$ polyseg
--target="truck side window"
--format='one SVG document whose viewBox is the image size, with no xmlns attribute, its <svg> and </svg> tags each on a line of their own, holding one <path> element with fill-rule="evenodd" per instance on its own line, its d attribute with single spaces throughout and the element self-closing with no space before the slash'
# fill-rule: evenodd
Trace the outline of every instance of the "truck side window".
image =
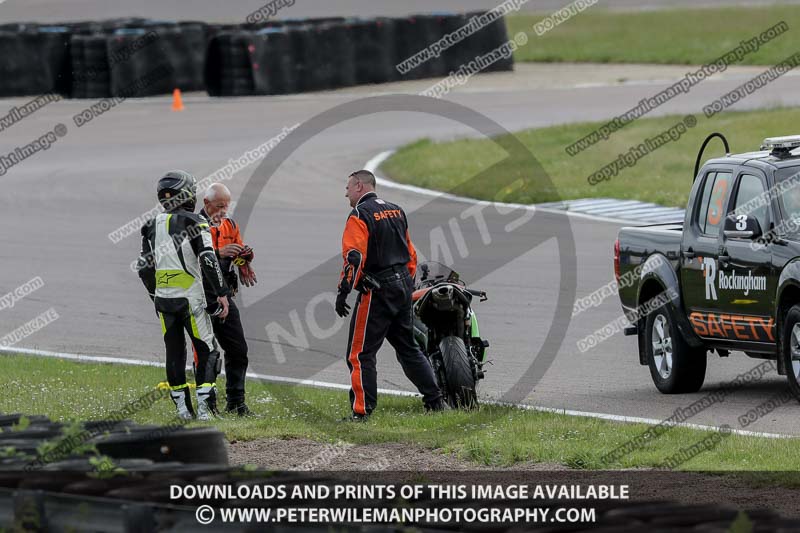
<svg viewBox="0 0 800 533">
<path fill-rule="evenodd" d="M 725 202 L 730 185 L 732 174 L 729 172 L 719 172 L 708 174 L 705 181 L 698 212 L 698 218 L 697 222 L 702 233 L 709 236 L 715 237 L 719 234 L 721 223 L 724 217 L 725 210 Z"/>
<path fill-rule="evenodd" d="M 734 213 L 751 216 L 757 219 L 762 229 L 767 228 L 767 203 L 769 200 L 765 194 L 765 188 L 761 179 L 755 176 L 745 174 L 740 177 L 739 185 L 735 202 Z M 762 206 L 756 198 L 763 197 L 766 201 Z"/>
</svg>

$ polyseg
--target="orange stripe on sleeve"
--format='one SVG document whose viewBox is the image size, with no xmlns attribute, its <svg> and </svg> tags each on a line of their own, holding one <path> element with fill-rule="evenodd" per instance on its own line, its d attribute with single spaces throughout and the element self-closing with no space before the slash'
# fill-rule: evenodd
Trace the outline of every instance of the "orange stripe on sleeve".
<svg viewBox="0 0 800 533">
<path fill-rule="evenodd" d="M 369 232 L 366 223 L 355 215 L 351 215 L 348 219 L 345 228 L 342 240 L 342 254 L 344 262 L 342 274 L 340 280 L 344 278 L 350 252 L 354 250 L 361 254 L 359 263 L 353 265 L 354 273 L 352 283 L 347 283 L 354 288 L 359 281 L 362 273 L 362 267 L 366 261 Z"/>
<path fill-rule="evenodd" d="M 410 259 L 407 265 L 410 275 L 413 278 L 415 274 L 417 266 L 417 255 L 416 250 L 410 238 L 408 230 L 406 232 L 406 237 Z"/>
</svg>

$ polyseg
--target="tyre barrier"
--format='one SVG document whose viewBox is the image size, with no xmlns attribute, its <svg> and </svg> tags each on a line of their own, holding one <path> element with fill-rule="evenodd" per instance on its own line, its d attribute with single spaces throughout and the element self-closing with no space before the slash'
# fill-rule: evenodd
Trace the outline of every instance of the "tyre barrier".
<svg viewBox="0 0 800 533">
<path fill-rule="evenodd" d="M 342 22 L 326 22 L 312 27 L 314 45 L 313 66 L 310 73 L 313 90 L 326 90 L 356 85 L 356 77 L 354 48 L 350 28 Z"/>
<path fill-rule="evenodd" d="M 75 98 L 104 98 L 111 95 L 111 87 L 110 70 L 108 56 L 107 37 L 103 34 L 73 34 L 71 38 L 71 55 L 73 74 L 71 96 Z"/>
<path fill-rule="evenodd" d="M 110 75 L 110 96 L 146 96 L 170 93 L 175 87 L 187 91 L 204 90 L 205 86 L 203 67 L 206 53 L 206 29 L 204 25 L 190 24 L 184 26 L 172 25 L 152 25 L 146 28 L 118 29 L 108 39 Z M 148 74 L 158 68 L 168 71 L 170 75 L 160 75 L 149 81 Z M 137 80 L 148 79 L 148 83 L 137 84 Z M 137 87 L 133 95 L 128 92 L 130 87 Z"/>
<path fill-rule="evenodd" d="M 121 28 L 105 38 L 109 52 L 108 63 L 110 71 L 109 76 L 109 92 L 104 96 L 145 96 L 168 93 L 175 87 L 172 76 L 168 78 L 160 77 L 148 84 L 137 86 L 137 81 L 145 76 L 153 67 L 167 63 L 171 66 L 169 48 L 174 40 L 175 30 L 161 28 L 148 30 L 141 28 L 132 29 Z M 169 71 L 174 74 L 174 70 Z"/>
<path fill-rule="evenodd" d="M 69 94 L 71 63 L 70 56 L 70 33 L 67 27 L 47 27 L 28 30 L 27 25 L 23 31 L 0 31 L 0 97 L 38 95 L 48 93 Z"/>
<path fill-rule="evenodd" d="M 305 92 L 314 90 L 313 81 L 313 72 L 316 53 L 314 37 L 310 26 L 302 25 L 288 25 L 288 32 L 294 70 L 295 92 Z"/>
<path fill-rule="evenodd" d="M 417 49 L 424 47 L 439 40 L 446 35 L 447 31 L 446 23 L 450 17 L 449 15 L 435 14 L 426 14 L 417 16 L 418 30 L 424 40 L 417 43 Z M 447 76 L 449 72 L 444 54 L 432 57 L 421 66 L 422 72 L 422 77 L 426 78 Z M 423 43 L 421 47 L 419 43 Z"/>
<path fill-rule="evenodd" d="M 378 18 L 374 19 L 356 19 L 345 23 L 349 26 L 354 48 L 355 76 L 357 84 L 376 84 L 389 82 L 395 80 L 398 76 L 395 66 L 396 49 L 395 40 L 395 20 L 388 18 Z"/>
<path fill-rule="evenodd" d="M 458 70 L 460 66 L 468 63 L 478 55 L 491 49 L 489 45 L 481 47 L 479 38 L 478 40 L 474 34 L 443 51 L 442 56 L 445 63 L 445 69 L 449 72 Z M 456 31 L 469 23 L 469 16 L 461 14 L 442 14 L 440 22 L 444 28 L 444 34 L 448 34 Z"/>
<path fill-rule="evenodd" d="M 255 87 L 251 55 L 255 49 L 253 32 L 233 31 L 235 32 L 221 32 L 214 36 L 209 44 L 204 72 L 206 89 L 210 96 L 244 96 L 254 94 Z"/>
<path fill-rule="evenodd" d="M 103 98 L 115 96 L 145 96 L 170 93 L 175 87 L 185 91 L 207 90 L 211 96 L 269 95 L 334 89 L 353 85 L 446 76 L 479 55 L 487 53 L 507 41 L 506 22 L 501 18 L 403 73 L 396 66 L 483 13 L 434 13 L 401 18 L 379 18 L 369 19 L 334 17 L 324 18 L 274 20 L 241 24 L 208 24 L 196 21 L 173 22 L 130 17 L 109 20 L 72 22 L 57 26 L 28 23 L 0 24 L 0 97 L 35 95 L 54 93 L 73 98 Z M 141 87 L 135 83 L 160 66 L 169 66 L 170 73 Z M 486 70 L 513 70 L 513 58 L 497 61 Z M 125 90 L 136 84 L 138 89 L 132 93 Z"/>
<path fill-rule="evenodd" d="M 292 45 L 289 31 L 284 27 L 275 26 L 262 29 L 255 33 L 253 43 L 252 62 L 253 94 L 263 95 L 290 94 L 296 92 L 295 73 L 295 67 L 292 62 Z"/>
<path fill-rule="evenodd" d="M 396 39 L 395 56 L 393 60 L 393 65 L 398 65 L 418 52 L 428 44 L 434 42 L 433 26 L 430 18 L 409 17 L 404 19 L 395 19 L 395 33 Z M 430 60 L 406 72 L 398 72 L 398 79 L 405 80 L 421 79 L 444 74 L 443 61 L 437 59 L 434 66 Z M 435 72 L 438 67 L 439 73 Z"/>
<path fill-rule="evenodd" d="M 177 422 L 168 426 L 138 424 L 130 420 L 98 420 L 67 424 L 52 421 L 45 416 L 12 414 L 0 416 L 0 452 L 0 471 L 17 469 L 29 471 L 50 470 L 76 470 L 88 471 L 94 468 L 89 462 L 90 454 L 96 452 L 116 460 L 143 460 L 165 464 L 170 462 L 213 464 L 224 466 L 228 464 L 228 456 L 224 434 L 212 427 L 189 427 Z"/>
<path fill-rule="evenodd" d="M 205 90 L 204 73 L 203 67 L 205 62 L 206 50 L 208 41 L 206 24 L 201 23 L 183 23 L 173 29 L 172 38 L 172 45 L 168 50 L 168 55 L 174 74 L 173 86 L 169 88 L 168 92 L 177 87 L 184 91 L 200 91 Z"/>
<path fill-rule="evenodd" d="M 223 433 L 213 428 L 172 428 L 168 427 L 126 432 L 117 432 L 97 437 L 88 442 L 95 445 L 99 453 L 114 458 L 126 459 L 143 458 L 158 462 L 168 461 L 191 462 L 228 465 L 228 456 Z"/>
<path fill-rule="evenodd" d="M 504 20 L 500 18 L 482 28 L 467 39 L 468 45 L 473 53 L 473 58 L 480 54 L 485 54 L 496 49 L 509 41 L 509 34 Z M 484 72 L 513 71 L 513 57 L 509 57 L 500 59 L 486 68 Z M 465 14 L 465 18 L 469 20 L 474 17 L 481 17 L 484 13 L 479 11 Z"/>
</svg>

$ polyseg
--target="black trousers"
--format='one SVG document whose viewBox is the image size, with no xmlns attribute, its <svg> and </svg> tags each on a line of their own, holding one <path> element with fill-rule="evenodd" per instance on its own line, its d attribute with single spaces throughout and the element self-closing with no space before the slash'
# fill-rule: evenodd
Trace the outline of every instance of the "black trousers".
<svg viewBox="0 0 800 533">
<path fill-rule="evenodd" d="M 169 384 L 173 390 L 178 390 L 186 387 L 186 347 L 184 331 L 189 334 L 194 350 L 195 367 L 197 384 L 214 383 L 218 371 L 216 367 L 219 355 L 213 333 L 211 319 L 202 307 L 193 311 L 188 305 L 182 306 L 175 306 L 177 310 L 173 312 L 159 312 L 166 351 L 166 371 Z"/>
<path fill-rule="evenodd" d="M 413 337 L 412 316 L 412 299 L 413 285 L 408 273 L 396 273 L 389 277 L 380 279 L 381 289 L 359 294 L 351 319 L 347 353 L 347 362 L 351 378 L 350 402 L 354 414 L 371 414 L 377 404 L 377 386 L 376 355 L 385 338 L 392 345 L 405 374 L 423 396 L 423 401 L 427 406 L 439 402 L 441 395 L 431 365 L 418 347 Z"/>
<path fill-rule="evenodd" d="M 229 297 L 229 313 L 225 320 L 221 322 L 217 317 L 212 317 L 213 332 L 224 353 L 224 362 L 226 377 L 226 393 L 228 405 L 234 405 L 245 401 L 245 378 L 248 366 L 248 347 L 242 325 L 239 311 L 233 299 Z"/>
</svg>

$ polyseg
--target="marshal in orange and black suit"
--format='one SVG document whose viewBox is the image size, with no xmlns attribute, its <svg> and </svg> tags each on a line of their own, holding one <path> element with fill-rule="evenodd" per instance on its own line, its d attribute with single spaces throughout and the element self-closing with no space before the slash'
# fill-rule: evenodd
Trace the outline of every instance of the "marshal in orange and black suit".
<svg viewBox="0 0 800 533">
<path fill-rule="evenodd" d="M 427 409 L 439 410 L 444 408 L 440 392 L 429 362 L 413 339 L 412 308 L 413 277 L 416 267 L 416 253 L 409 236 L 406 215 L 400 207 L 380 199 L 374 191 L 375 179 L 371 172 L 359 171 L 349 176 L 346 194 L 353 208 L 347 220 L 342 241 L 342 252 L 344 263 L 338 287 L 336 310 L 340 316 L 347 316 L 350 309 L 346 302 L 347 295 L 355 288 L 359 293 L 351 321 L 347 352 L 347 362 L 351 378 L 350 398 L 354 421 L 364 419 L 376 408 L 377 401 L 376 355 L 385 338 L 395 348 L 397 357 L 406 375 L 423 395 L 423 401 Z M 380 284 L 379 289 L 364 281 L 369 278 Z"/>
</svg>

